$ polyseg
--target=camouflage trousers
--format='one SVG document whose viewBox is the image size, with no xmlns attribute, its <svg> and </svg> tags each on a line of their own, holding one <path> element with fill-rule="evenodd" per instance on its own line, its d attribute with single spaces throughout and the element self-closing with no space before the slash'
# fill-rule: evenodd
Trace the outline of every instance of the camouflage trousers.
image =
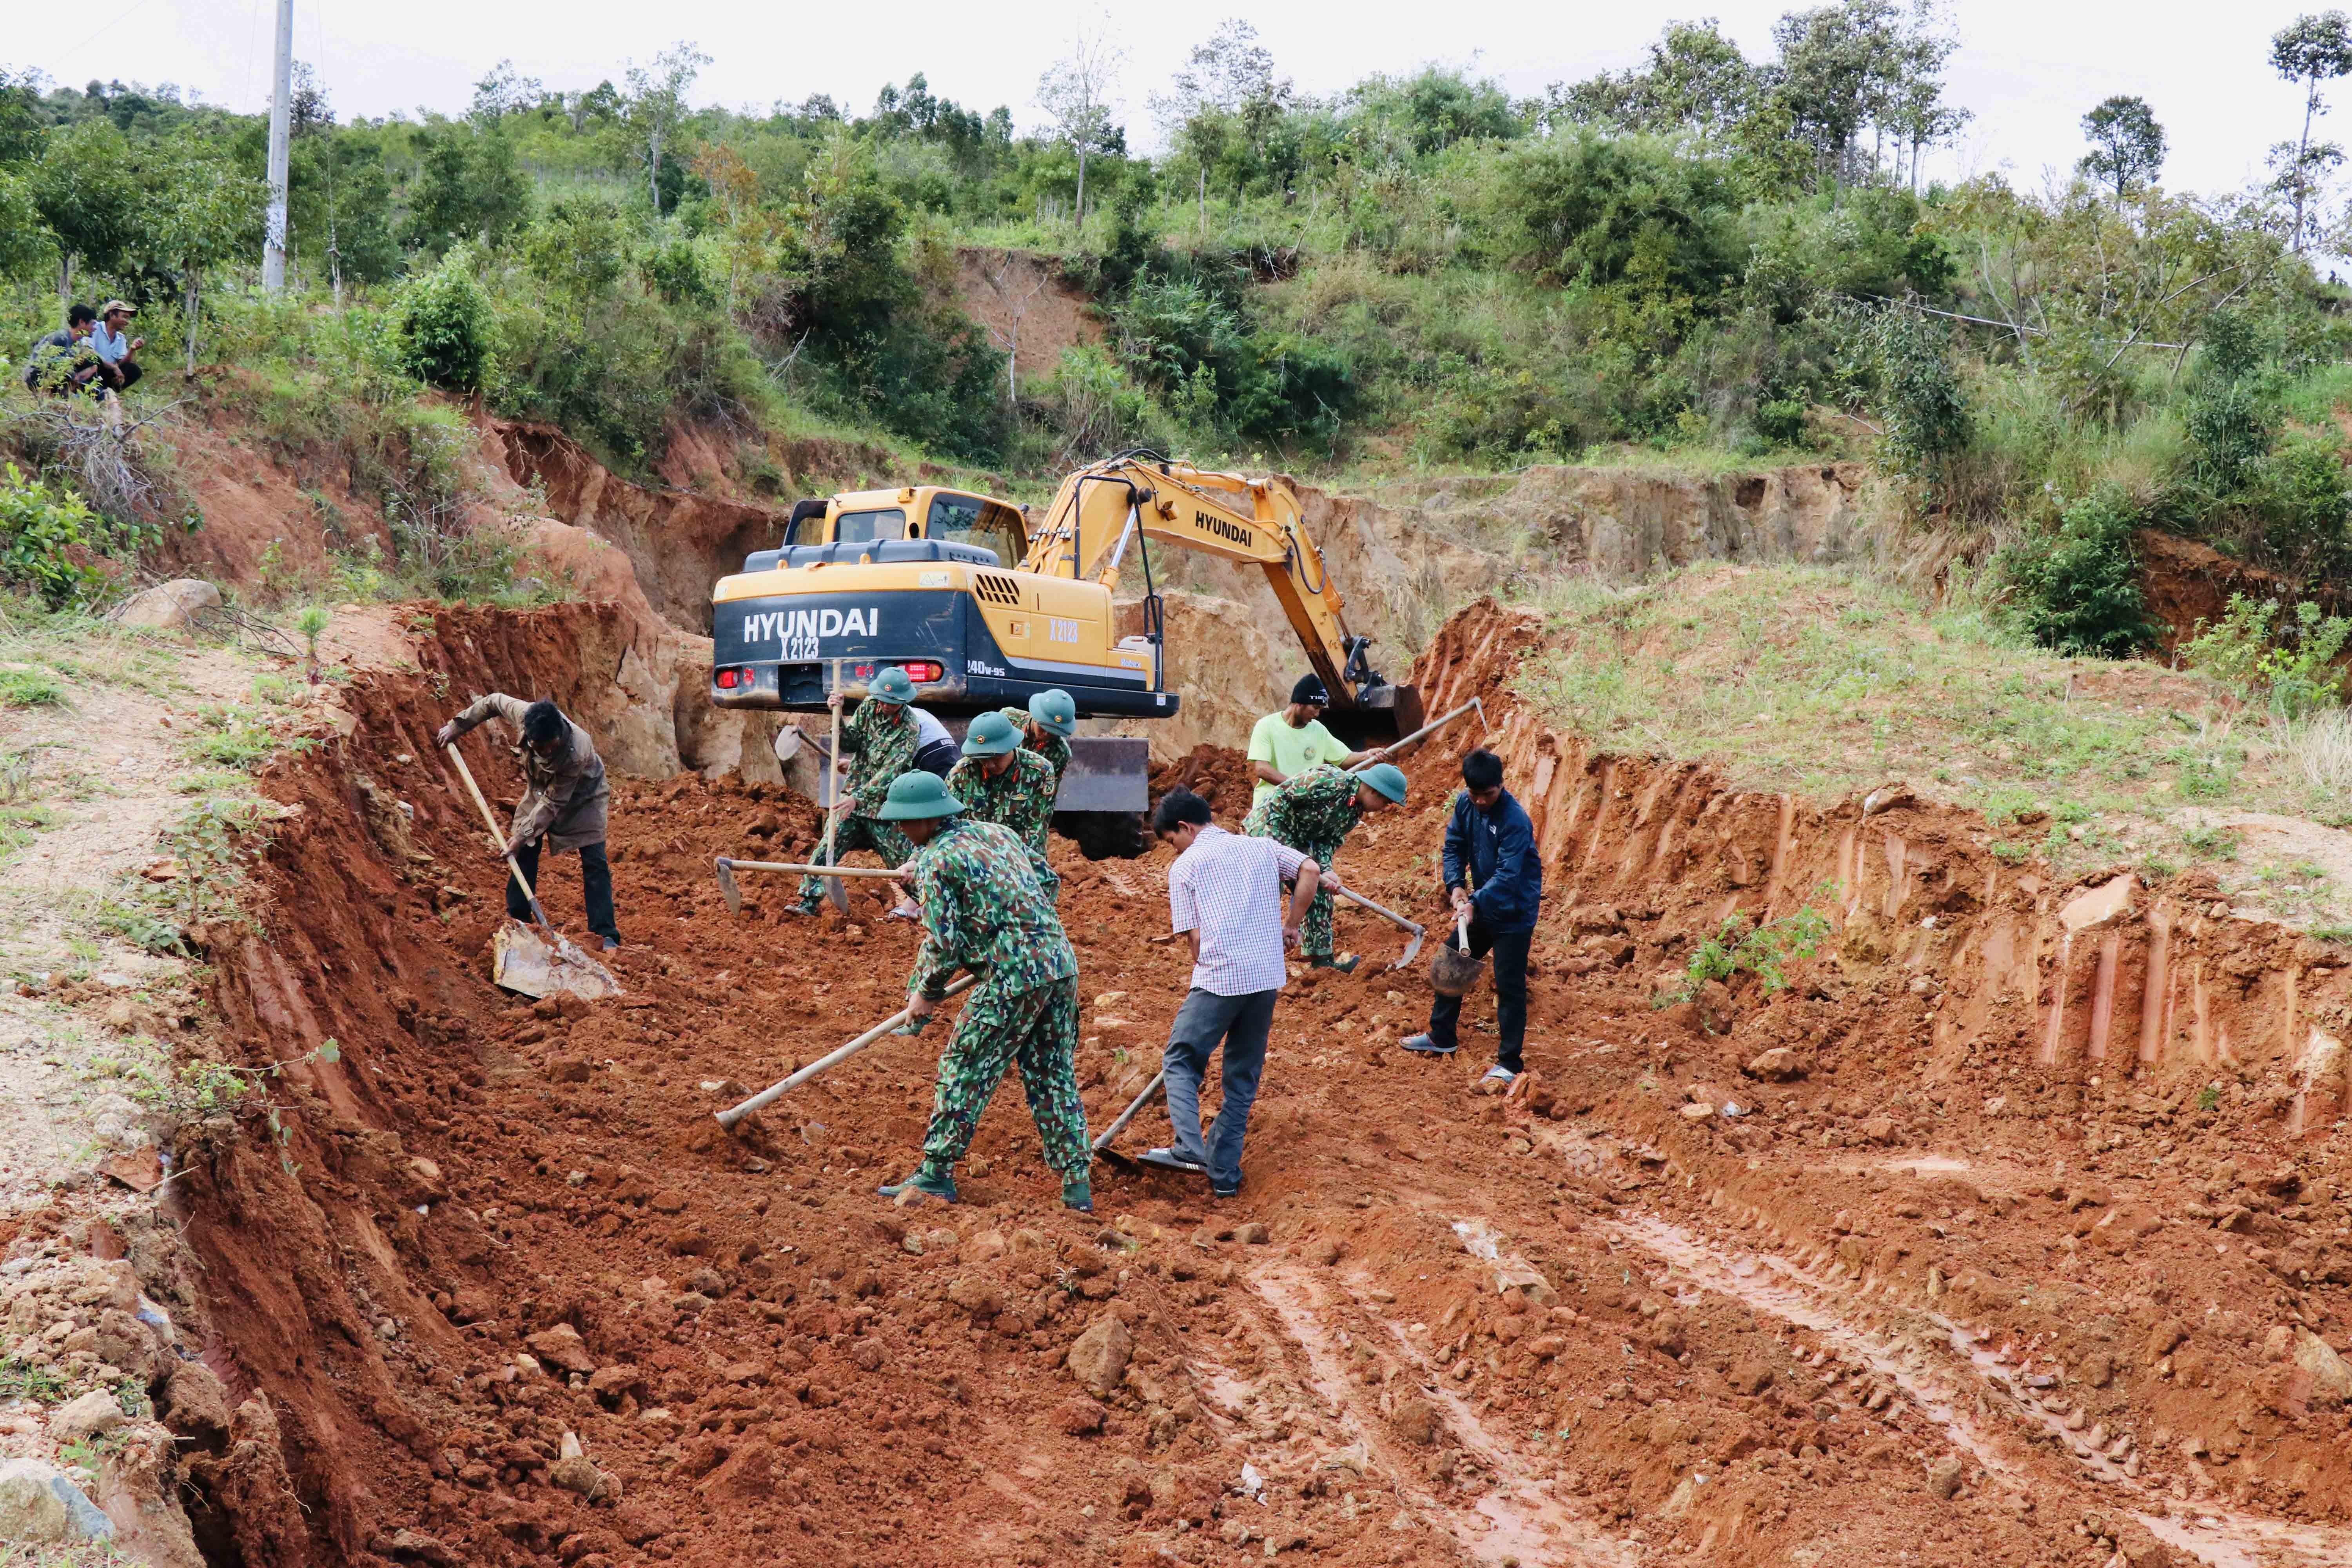
<svg viewBox="0 0 2352 1568">
<path fill-rule="evenodd" d="M 1073 978 L 1009 992 L 984 982 L 969 994 L 954 1032 L 941 1056 L 934 1106 L 923 1151 L 925 1167 L 944 1173 L 964 1156 L 995 1089 L 1010 1067 L 1018 1068 L 1032 1116 L 1041 1133 L 1046 1166 L 1066 1178 L 1087 1174 L 1092 1157 L 1075 1069 L 1079 1018 L 1076 980 Z"/>
<path fill-rule="evenodd" d="M 836 826 L 832 855 L 827 857 L 821 838 L 810 854 L 809 865 L 841 865 L 850 852 L 862 848 L 872 850 L 892 868 L 905 865 L 915 854 L 915 846 L 893 825 L 876 818 L 853 815 L 844 817 Z M 824 898 L 826 879 L 804 875 L 799 885 L 799 897 L 806 902 Z"/>
<path fill-rule="evenodd" d="M 1312 901 L 1302 925 L 1301 952 L 1308 958 L 1332 956 L 1334 950 L 1334 901 L 1328 893 L 1319 892 Z M 1287 845 L 1328 871 L 1340 845 L 1339 841 Z M 1245 836 L 1272 837 L 1261 814 L 1255 810 L 1246 817 L 1244 829 Z"/>
</svg>

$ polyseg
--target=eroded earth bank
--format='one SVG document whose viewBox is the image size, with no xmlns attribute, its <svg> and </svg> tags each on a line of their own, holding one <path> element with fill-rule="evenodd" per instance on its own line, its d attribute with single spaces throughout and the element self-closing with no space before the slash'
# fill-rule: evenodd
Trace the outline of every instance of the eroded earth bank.
<svg viewBox="0 0 2352 1568">
<path fill-rule="evenodd" d="M 862 891 L 848 921 L 793 922 L 774 883 L 730 918 L 709 858 L 806 848 L 815 815 L 774 782 L 619 779 L 613 815 L 625 999 L 564 1009 L 506 996 L 485 975 L 498 874 L 430 738 L 455 697 L 496 686 L 579 699 L 613 637 L 605 608 L 439 612 L 398 663 L 359 674 L 319 747 L 274 763 L 257 923 L 203 930 L 220 1050 L 248 1065 L 291 1061 L 257 1108 L 180 1124 L 158 1223 L 124 1236 L 61 1205 L 7 1223 L 11 1323 L 67 1322 L 41 1352 L 145 1383 L 157 1412 L 106 1458 L 118 1517 L 148 1507 L 152 1557 L 229 1564 L 1241 1563 L 2297 1564 L 2352 1562 L 2352 1241 L 2343 1124 L 2352 977 L 2345 955 L 2176 883 L 2154 899 L 2121 869 L 2069 885 L 1993 855 L 1982 819 L 1889 789 L 1835 803 L 1732 792 L 1703 769 L 1588 752 L 1508 693 L 1540 626 L 1486 603 L 1450 620 L 1415 669 L 1432 712 L 1479 694 L 1547 861 L 1527 1077 L 1506 1098 L 1478 1094 L 1493 1008 L 1481 991 L 1462 1058 L 1433 1065 L 1395 1048 L 1426 1015 L 1423 975 L 1382 971 L 1394 934 L 1347 919 L 1341 941 L 1372 956 L 1353 976 L 1301 975 L 1283 1002 L 1240 1200 L 1103 1166 L 1094 1217 L 1062 1212 L 1013 1085 L 992 1106 L 956 1207 L 892 1208 L 871 1192 L 912 1157 L 940 1034 L 888 1040 L 725 1138 L 709 1113 L 894 1010 L 916 941 Z M 1098 1127 L 1147 1081 L 1185 979 L 1166 931 L 1166 856 L 1090 863 L 1055 843 L 1087 1007 L 1080 1076 Z M 1433 855 L 1463 733 L 1413 760 L 1413 806 L 1360 830 L 1342 866 L 1374 898 L 1433 916 Z M 1661 1007 L 1727 913 L 1769 921 L 1811 909 L 1829 933 L 1777 993 L 1746 974 Z M 1205 751 L 1186 765 L 1239 815 L 1236 759 Z M 576 869 L 554 866 L 549 906 L 577 910 Z M 1165 1140 L 1150 1110 L 1122 1142 Z"/>
</svg>

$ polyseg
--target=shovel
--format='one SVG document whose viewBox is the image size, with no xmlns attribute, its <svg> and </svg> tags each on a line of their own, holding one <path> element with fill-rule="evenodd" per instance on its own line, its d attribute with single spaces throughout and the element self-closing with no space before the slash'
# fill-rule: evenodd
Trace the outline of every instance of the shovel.
<svg viewBox="0 0 2352 1568">
<path fill-rule="evenodd" d="M 1094 1156 L 1129 1170 L 1138 1170 L 1142 1168 L 1133 1157 L 1112 1149 L 1108 1146 L 1142 1109 L 1164 1088 L 1165 1071 L 1163 1068 L 1136 1098 L 1092 1142 L 1091 1150 Z"/>
<path fill-rule="evenodd" d="M 730 1133 L 744 1118 L 766 1107 L 791 1089 L 812 1079 L 885 1037 L 911 1018 L 911 1008 L 904 1008 L 828 1054 L 730 1109 L 715 1113 L 719 1125 Z M 942 999 L 956 996 L 977 984 L 979 976 L 968 974 L 947 986 Z"/>
<path fill-rule="evenodd" d="M 1467 994 L 1484 969 L 1483 960 L 1470 954 L 1467 932 L 1470 914 L 1465 910 L 1457 918 L 1455 942 L 1443 944 L 1433 959 L 1430 979 L 1433 991 L 1443 996 L 1459 997 Z M 1465 889 L 1468 891 L 1472 885 L 1465 869 Z"/>
<path fill-rule="evenodd" d="M 1400 957 L 1387 967 L 1390 971 L 1404 969 L 1413 961 L 1422 948 L 1425 933 L 1424 927 L 1344 887 L 1331 889 L 1335 896 L 1348 900 L 1383 917 L 1411 933 L 1411 940 Z"/>
<path fill-rule="evenodd" d="M 835 705 L 831 710 L 831 741 L 826 761 L 826 778 L 836 799 L 828 806 L 823 843 L 823 858 L 829 862 L 836 858 L 834 847 L 841 804 L 839 800 L 840 776 L 842 708 Z M 825 885 L 825 896 L 841 914 L 847 916 L 850 908 L 845 881 L 830 879 Z M 842 689 L 842 661 L 835 658 L 833 662 L 831 695 L 838 697 Z"/>
<path fill-rule="evenodd" d="M 536 929 L 509 916 L 493 935 L 493 982 L 503 988 L 537 998 L 565 993 L 590 1002 L 621 994 L 623 990 L 610 970 L 553 929 L 514 856 L 505 855 L 507 866 L 532 911 Z M 446 750 L 496 842 L 504 843 L 497 820 L 454 742 Z"/>
<path fill-rule="evenodd" d="M 1347 771 L 1359 773 L 1430 736 L 1464 714 L 1475 710 L 1478 713 L 1483 730 L 1485 721 L 1482 699 L 1474 699 L 1379 751 Z"/>
<path fill-rule="evenodd" d="M 720 894 L 730 914 L 740 914 L 741 898 L 735 873 L 739 869 L 812 875 L 830 879 L 865 878 L 886 879 L 899 877 L 902 868 L 875 868 L 752 861 L 720 856 L 715 858 L 716 874 Z"/>
</svg>

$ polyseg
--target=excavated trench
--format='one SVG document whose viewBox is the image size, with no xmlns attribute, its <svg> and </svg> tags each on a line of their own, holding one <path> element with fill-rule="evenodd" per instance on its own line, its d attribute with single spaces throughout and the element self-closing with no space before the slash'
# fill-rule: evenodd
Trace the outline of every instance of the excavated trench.
<svg viewBox="0 0 2352 1568">
<path fill-rule="evenodd" d="M 499 879 L 429 739 L 453 692 L 499 686 L 573 698 L 609 629 L 597 608 L 442 613 L 415 671 L 355 680 L 350 733 L 277 764 L 265 787 L 294 807 L 264 858 L 258 930 L 212 931 L 215 1001 L 251 1060 L 295 1060 L 332 1037 L 341 1059 L 299 1061 L 276 1090 L 286 1146 L 226 1118 L 183 1131 L 172 1205 L 200 1268 L 205 1352 L 236 1413 L 163 1412 L 198 1447 L 187 1494 L 214 1564 L 1229 1563 L 2313 1563 L 2352 1561 L 2344 1345 L 2352 1327 L 2343 1111 L 2347 975 L 2335 949 L 2231 917 L 2212 891 L 2105 878 L 2072 887 L 1992 856 L 1982 820 L 1892 791 L 1831 805 L 1729 790 L 1702 768 L 1590 752 L 1513 701 L 1507 679 L 1541 629 L 1488 604 L 1450 622 L 1415 669 L 1432 712 L 1480 694 L 1548 864 L 1527 1078 L 1506 1098 L 1478 1094 L 1492 1002 L 1475 1000 L 1464 1058 L 1433 1065 L 1396 1050 L 1429 1003 L 1421 973 L 1382 972 L 1391 937 L 1346 916 L 1342 941 L 1374 956 L 1352 976 L 1303 975 L 1281 1005 L 1241 1200 L 1103 1166 L 1092 1218 L 1059 1209 L 1016 1090 L 991 1107 L 956 1207 L 892 1208 L 871 1192 L 908 1163 L 927 1114 L 938 1037 L 891 1038 L 725 1138 L 709 1114 L 894 1010 L 916 939 L 860 892 L 849 921 L 792 921 L 773 884 L 730 920 L 709 880 L 710 856 L 805 847 L 814 814 L 776 785 L 622 778 L 613 810 L 625 999 L 569 1011 L 504 996 L 485 977 Z M 1055 844 L 1087 1005 L 1080 1078 L 1097 1126 L 1143 1087 L 1184 983 L 1165 931 L 1166 856 L 1095 864 Z M 1829 947 L 1777 995 L 1723 984 L 1659 1010 L 1652 994 L 1728 911 L 1769 920 L 1809 905 L 1832 921 Z M 1360 829 L 1342 867 L 1372 897 L 1426 912 L 1455 744 L 1413 761 L 1413 806 Z M 1246 799 L 1234 760 L 1202 752 L 1184 764 L 1234 811 Z M 547 903 L 577 924 L 576 871 L 555 862 Z M 1165 1139 L 1151 1111 L 1124 1142 Z"/>
</svg>

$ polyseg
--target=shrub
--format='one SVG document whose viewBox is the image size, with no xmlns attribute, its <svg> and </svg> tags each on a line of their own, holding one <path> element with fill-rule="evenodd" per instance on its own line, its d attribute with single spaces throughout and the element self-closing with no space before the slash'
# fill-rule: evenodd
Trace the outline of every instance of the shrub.
<svg viewBox="0 0 2352 1568">
<path fill-rule="evenodd" d="M 2335 662 L 2352 635 L 2352 618 L 2325 616 L 2316 603 L 2297 603 L 2291 620 L 2282 620 L 2277 601 L 2252 599 L 2241 593 L 2232 595 L 2221 623 L 2190 640 L 2181 650 L 2186 662 L 2254 697 L 2265 699 L 2277 717 L 2293 720 L 2342 701 L 2345 677 Z"/>
<path fill-rule="evenodd" d="M 104 524 L 79 496 L 60 486 L 53 487 L 37 479 L 26 479 L 12 462 L 0 474 L 0 575 L 12 584 L 30 588 L 48 608 L 56 609 L 98 595 L 109 579 L 95 563 L 107 542 Z"/>
<path fill-rule="evenodd" d="M 2153 641 L 2132 536 L 2139 519 L 2121 489 L 2108 484 L 2065 508 L 2055 529 L 2032 534 L 2002 553 L 1999 569 L 2018 595 L 2018 607 L 2026 630 L 2040 643 L 2062 653 L 2119 658 Z"/>
<path fill-rule="evenodd" d="M 429 272 L 413 280 L 404 290 L 394 309 L 394 333 L 402 369 L 427 384 L 452 391 L 475 392 L 484 386 L 495 369 L 498 330 L 489 298 L 472 275 L 467 256 L 460 247 Z"/>
</svg>

